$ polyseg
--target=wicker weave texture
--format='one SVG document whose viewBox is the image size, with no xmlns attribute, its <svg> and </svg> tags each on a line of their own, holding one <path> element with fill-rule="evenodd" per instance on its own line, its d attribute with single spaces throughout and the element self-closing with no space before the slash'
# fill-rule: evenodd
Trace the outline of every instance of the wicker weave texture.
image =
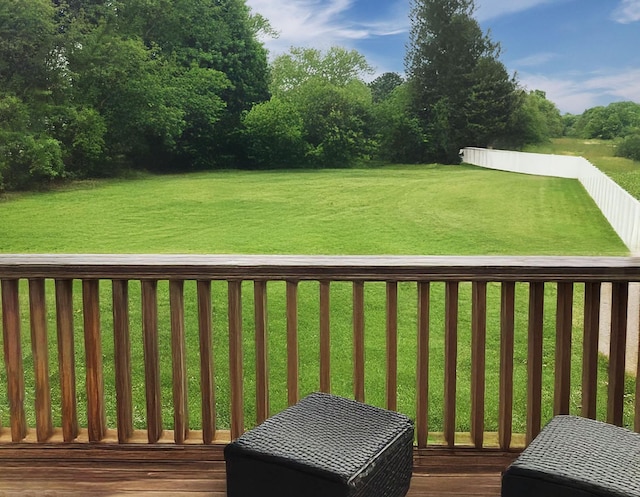
<svg viewBox="0 0 640 497">
<path fill-rule="evenodd" d="M 410 419 L 400 414 L 328 394 L 315 393 L 304 398 L 297 404 L 274 416 L 256 428 L 244 434 L 228 446 L 225 451 L 228 466 L 235 456 L 276 465 L 337 483 L 349 491 L 344 494 L 354 497 L 374 496 L 385 497 L 400 497 L 405 495 L 409 486 L 412 468 L 413 425 Z"/>
<path fill-rule="evenodd" d="M 511 478 L 523 481 L 534 479 L 539 486 L 544 481 L 556 488 L 561 487 L 565 488 L 563 495 L 572 496 L 571 489 L 575 489 L 575 495 L 586 495 L 621 497 L 640 497 L 640 435 L 629 430 L 593 420 L 572 416 L 556 416 L 548 424 L 505 473 L 503 483 Z M 531 495 L 523 490 L 516 495 Z M 514 487 L 512 481 L 510 487 Z"/>
</svg>

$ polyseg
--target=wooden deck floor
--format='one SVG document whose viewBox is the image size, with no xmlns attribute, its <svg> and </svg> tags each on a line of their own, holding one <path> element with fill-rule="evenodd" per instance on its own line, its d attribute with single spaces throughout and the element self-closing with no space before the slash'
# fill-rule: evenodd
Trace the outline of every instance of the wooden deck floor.
<svg viewBox="0 0 640 497">
<path fill-rule="evenodd" d="M 173 450 L 169 454 L 154 450 L 149 458 L 141 459 L 142 452 L 125 453 L 99 449 L 94 451 L 55 449 L 44 456 L 33 449 L 22 450 L 0 448 L 0 497 L 17 497 L 36 496 L 51 497 L 70 496 L 123 497 L 128 496 L 159 497 L 163 496 L 192 497 L 226 497 L 225 468 L 220 447 L 214 447 L 197 451 L 205 458 L 198 459 L 189 448 L 186 452 Z M 408 497 L 451 497 L 455 496 L 496 497 L 500 496 L 500 473 L 516 454 L 497 452 L 482 453 L 464 450 L 450 451 L 434 449 L 416 452 L 414 474 Z"/>
</svg>

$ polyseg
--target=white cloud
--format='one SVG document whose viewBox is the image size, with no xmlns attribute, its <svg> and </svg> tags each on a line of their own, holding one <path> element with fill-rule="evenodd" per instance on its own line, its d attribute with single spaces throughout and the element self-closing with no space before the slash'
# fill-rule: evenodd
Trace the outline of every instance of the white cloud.
<svg viewBox="0 0 640 497">
<path fill-rule="evenodd" d="M 476 16 L 479 21 L 483 21 L 519 12 L 530 9 L 539 5 L 551 3 L 558 0 L 512 0 L 508 1 L 500 0 L 479 0 L 476 2 L 477 8 Z"/>
<path fill-rule="evenodd" d="M 550 52 L 543 52 L 541 53 L 533 54 L 524 58 L 513 61 L 510 65 L 517 67 L 530 67 L 539 66 L 544 64 L 558 57 L 558 54 Z"/>
<path fill-rule="evenodd" d="M 640 78 L 640 69 L 633 68 L 619 71 L 601 71 L 597 73 L 582 74 L 570 74 L 564 77 L 555 76 L 549 77 L 538 74 L 519 73 L 519 79 L 522 85 L 530 90 L 538 89 L 546 92 L 547 98 L 556 104 L 561 111 L 576 114 L 580 114 L 587 109 L 600 105 L 605 105 L 610 102 L 623 100 L 640 101 L 640 86 L 636 83 Z"/>
<path fill-rule="evenodd" d="M 640 102 L 640 85 L 637 84 L 640 79 L 640 69 L 635 68 L 617 73 L 608 73 L 600 75 L 596 75 L 585 82 L 586 88 L 596 91 L 604 91 L 608 94 L 621 99 Z"/>
<path fill-rule="evenodd" d="M 385 18 L 369 22 L 362 22 L 349 17 L 349 11 L 355 0 L 248 0 L 247 5 L 268 19 L 272 26 L 279 34 L 279 38 L 263 40 L 273 56 L 285 52 L 292 46 L 312 46 L 323 50 L 335 45 L 350 47 L 359 40 L 375 37 L 392 35 L 407 32 L 409 28 L 407 8 L 400 7 L 407 2 L 397 2 L 391 9 L 392 15 Z"/>
<path fill-rule="evenodd" d="M 640 21 L 640 0 L 622 0 L 619 5 L 612 14 L 612 19 L 618 22 L 623 24 L 627 24 L 635 22 Z"/>
</svg>

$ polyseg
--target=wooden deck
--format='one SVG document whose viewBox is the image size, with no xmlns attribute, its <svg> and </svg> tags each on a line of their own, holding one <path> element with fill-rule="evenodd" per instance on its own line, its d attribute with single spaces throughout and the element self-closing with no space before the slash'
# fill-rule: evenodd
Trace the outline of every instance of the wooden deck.
<svg viewBox="0 0 640 497">
<path fill-rule="evenodd" d="M 40 447 L 11 446 L 0 449 L 0 497 L 42 496 L 46 497 L 75 496 L 117 497 L 132 496 L 225 497 L 225 467 L 222 454 L 222 446 L 198 447 L 158 447 L 151 451 L 149 447 L 80 446 L 70 445 L 64 448 L 58 445 L 44 450 Z M 471 449 L 416 449 L 415 466 L 409 497 L 463 496 L 496 497 L 500 496 L 500 473 L 517 454 L 497 451 L 478 451 Z"/>
</svg>

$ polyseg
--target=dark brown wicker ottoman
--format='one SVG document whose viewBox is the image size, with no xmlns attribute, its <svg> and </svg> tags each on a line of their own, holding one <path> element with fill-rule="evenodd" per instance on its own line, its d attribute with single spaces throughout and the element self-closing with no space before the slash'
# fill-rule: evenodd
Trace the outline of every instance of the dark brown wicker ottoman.
<svg viewBox="0 0 640 497">
<path fill-rule="evenodd" d="M 601 422 L 573 416 L 557 416 L 552 420 L 504 473 L 502 481 L 502 497 L 640 497 L 640 435 L 631 431 Z"/>
<path fill-rule="evenodd" d="M 225 448 L 228 497 L 404 497 L 408 491 L 412 472 L 413 442 L 413 422 L 403 415 L 328 394 L 314 393 L 302 399 L 299 403 L 270 418 L 254 429 L 244 434 Z"/>
</svg>

